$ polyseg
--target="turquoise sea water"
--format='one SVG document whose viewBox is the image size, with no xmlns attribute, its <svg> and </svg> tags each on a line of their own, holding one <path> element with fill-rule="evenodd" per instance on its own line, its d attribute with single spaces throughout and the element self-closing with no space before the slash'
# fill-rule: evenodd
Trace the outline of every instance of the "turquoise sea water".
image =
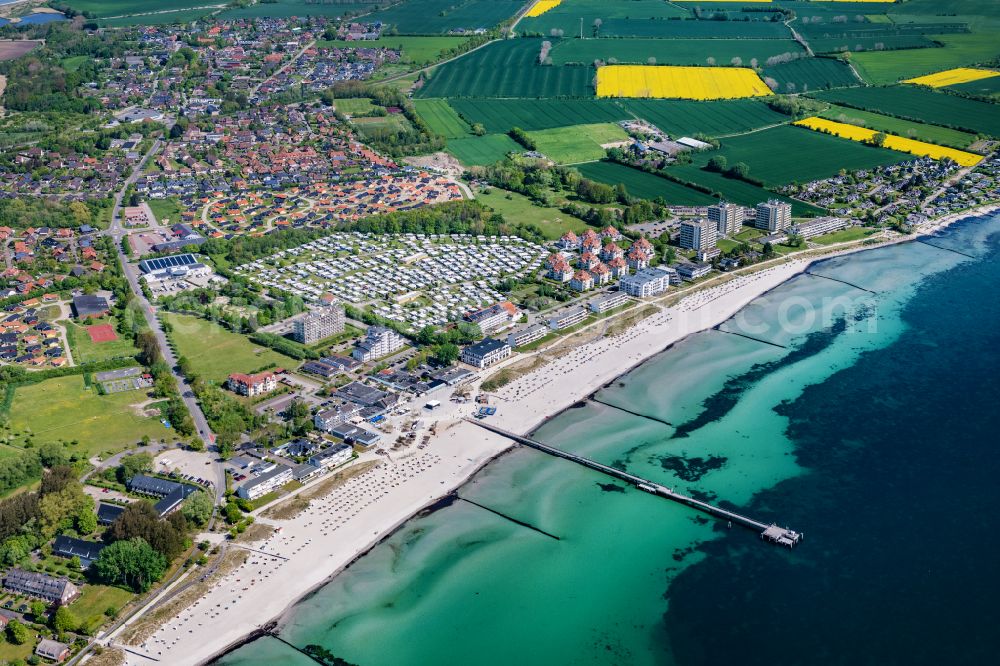
<svg viewBox="0 0 1000 666">
<path fill-rule="evenodd" d="M 760 298 L 717 330 L 691 336 L 597 393 L 596 399 L 562 413 L 538 430 L 535 437 L 768 521 L 775 520 L 804 532 L 807 540 L 794 552 L 763 544 L 752 531 L 711 521 L 688 509 L 620 485 L 591 471 L 531 450 L 517 450 L 488 466 L 458 494 L 559 537 L 534 532 L 461 500 L 406 525 L 334 581 L 297 605 L 280 634 L 291 645 L 320 644 L 339 657 L 361 666 L 389 664 L 720 664 L 725 663 L 860 664 L 977 663 L 1000 647 L 992 599 L 1000 581 L 992 566 L 999 540 L 989 508 L 997 502 L 1000 344 L 1000 216 L 967 221 L 924 243 L 910 243 L 828 260 Z M 263 638 L 219 660 L 226 666 L 310 662 L 273 638 Z M 614 406 L 655 417 L 672 425 L 626 413 Z"/>
</svg>

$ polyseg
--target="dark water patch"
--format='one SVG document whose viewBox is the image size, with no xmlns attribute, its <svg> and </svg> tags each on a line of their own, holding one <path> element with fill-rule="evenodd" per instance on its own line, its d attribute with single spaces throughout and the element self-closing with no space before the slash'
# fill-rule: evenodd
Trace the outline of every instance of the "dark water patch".
<svg viewBox="0 0 1000 666">
<path fill-rule="evenodd" d="M 626 492 L 626 488 L 617 484 L 613 483 L 605 483 L 597 482 L 597 486 L 604 492 L 609 492 L 620 493 L 624 494 Z"/>
<path fill-rule="evenodd" d="M 811 332 L 805 336 L 803 342 L 781 358 L 771 361 L 756 364 L 744 373 L 727 379 L 722 389 L 705 399 L 702 404 L 703 409 L 696 417 L 676 427 L 673 438 L 687 437 L 693 432 L 726 416 L 736 405 L 744 394 L 760 381 L 771 374 L 817 354 L 831 346 L 848 327 L 846 318 L 840 317 L 828 328 Z"/>
<path fill-rule="evenodd" d="M 671 455 L 651 456 L 651 458 L 659 463 L 662 468 L 671 472 L 684 481 L 693 482 L 700 480 L 708 471 L 720 469 L 727 461 L 727 457 L 712 455 L 705 457 L 686 457 Z"/>
<path fill-rule="evenodd" d="M 774 664 L 778 645 L 782 664 L 884 664 L 974 666 L 995 662 L 1000 646 L 999 570 L 995 562 L 1000 543 L 994 510 L 1000 501 L 1000 457 L 996 453 L 1000 423 L 1000 301 L 993 296 L 1000 283 L 1000 253 L 995 236 L 986 257 L 925 278 L 900 314 L 907 328 L 886 348 L 862 352 L 855 364 L 804 390 L 797 400 L 776 407 L 788 419 L 787 436 L 794 442 L 797 461 L 810 471 L 757 494 L 745 509 L 751 516 L 781 505 L 784 519 L 805 531 L 806 540 L 792 552 L 776 548 L 738 548 L 739 541 L 724 537 L 698 546 L 707 557 L 683 571 L 668 590 L 669 606 L 663 621 L 678 664 Z M 960 234 L 950 241 L 962 246 Z"/>
</svg>

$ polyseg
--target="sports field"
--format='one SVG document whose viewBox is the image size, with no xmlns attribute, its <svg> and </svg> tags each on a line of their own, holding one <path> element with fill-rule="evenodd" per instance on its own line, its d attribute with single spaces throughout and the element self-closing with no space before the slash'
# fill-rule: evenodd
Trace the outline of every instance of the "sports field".
<svg viewBox="0 0 1000 666">
<path fill-rule="evenodd" d="M 819 114 L 823 118 L 870 128 L 880 131 L 962 149 L 966 148 L 976 140 L 976 135 L 958 130 L 927 124 L 842 106 L 833 105 L 828 109 Z"/>
<path fill-rule="evenodd" d="M 902 152 L 935 159 L 950 159 L 962 166 L 973 166 L 979 163 L 983 158 L 979 155 L 956 149 L 941 146 L 894 135 L 885 135 L 883 147 Z M 811 117 L 796 122 L 793 124 L 859 142 L 870 142 L 879 133 L 873 130 L 816 117 Z"/>
<path fill-rule="evenodd" d="M 450 106 L 470 123 L 481 123 L 489 133 L 503 133 L 516 126 L 529 131 L 574 125 L 614 122 L 632 117 L 618 102 L 611 100 L 582 99 L 576 100 L 544 99 L 470 99 L 456 98 L 449 101 Z"/>
<path fill-rule="evenodd" d="M 609 65 L 597 69 L 597 97 L 654 98 L 707 100 L 720 99 L 734 99 L 770 95 L 771 91 L 752 69 L 731 67 L 685 67 L 629 65 Z"/>
<path fill-rule="evenodd" d="M 785 53 L 800 54 L 805 52 L 798 43 L 789 39 L 564 39 L 556 42 L 550 56 L 556 65 L 570 62 L 592 64 L 596 58 L 606 62 L 650 64 L 650 57 L 653 64 L 688 65 L 704 65 L 709 64 L 730 65 L 735 57 L 741 65 L 750 66 L 753 59 L 763 65 L 767 58 Z"/>
<path fill-rule="evenodd" d="M 434 99 L 432 100 L 415 100 L 414 105 L 419 115 L 435 133 L 448 138 L 457 138 L 467 136 L 470 128 L 451 107 L 446 100 Z"/>
<path fill-rule="evenodd" d="M 98 342 L 93 340 L 87 327 L 83 327 L 70 320 L 62 320 L 57 323 L 66 328 L 67 336 L 75 364 L 79 364 L 117 358 L 132 357 L 138 353 L 130 338 L 119 336 L 112 340 Z"/>
<path fill-rule="evenodd" d="M 172 434 L 155 418 L 141 416 L 133 406 L 148 399 L 143 391 L 130 391 L 100 396 L 95 388 L 86 389 L 82 375 L 49 379 L 38 383 L 17 388 L 10 409 L 10 426 L 15 433 L 31 433 L 36 446 L 47 442 L 78 441 L 79 445 L 69 449 L 68 453 L 78 453 L 86 457 L 105 452 L 116 452 L 138 443 L 144 435 L 157 439 Z"/>
<path fill-rule="evenodd" d="M 505 134 L 488 134 L 484 136 L 472 136 L 448 140 L 447 145 L 447 150 L 467 166 L 482 166 L 491 164 L 502 159 L 510 152 L 523 152 L 524 148 L 518 144 Z"/>
<path fill-rule="evenodd" d="M 956 68 L 905 80 L 901 83 L 929 86 L 935 88 L 957 85 L 994 77 L 1000 76 L 1000 72 L 977 68 Z"/>
<path fill-rule="evenodd" d="M 593 97 L 591 82 L 594 73 L 591 67 L 540 66 L 537 61 L 543 39 L 506 39 L 492 43 L 457 60 L 446 63 L 435 69 L 426 83 L 414 95 L 421 98 L 447 97 Z"/>
<path fill-rule="evenodd" d="M 298 362 L 275 351 L 255 345 L 245 336 L 233 333 L 212 322 L 192 316 L 163 312 L 162 319 L 173 327 L 168 336 L 178 355 L 187 358 L 204 378 L 221 383 L 232 373 L 248 373 L 271 364 L 280 367 L 289 368 L 297 366 Z"/>
<path fill-rule="evenodd" d="M 712 196 L 659 176 L 612 162 L 593 162 L 575 166 L 585 178 L 612 185 L 623 184 L 631 195 L 650 200 L 662 197 L 668 204 L 696 206 L 705 205 L 717 202 Z"/>
<path fill-rule="evenodd" d="M 723 139 L 721 150 L 701 153 L 694 157 L 694 165 L 704 166 L 712 156 L 719 154 L 725 156 L 730 166 L 742 162 L 750 166 L 750 176 L 770 186 L 779 186 L 795 182 L 802 183 L 835 175 L 842 169 L 850 170 L 865 169 L 912 159 L 910 156 L 811 131 L 805 128 L 784 125 L 750 134 Z"/>
<path fill-rule="evenodd" d="M 945 126 L 1000 137 L 1000 107 L 990 103 L 967 99 L 939 91 L 913 86 L 904 86 L 855 88 L 817 93 L 815 97 L 834 103 L 933 124 Z"/>
<path fill-rule="evenodd" d="M 467 38 L 455 36 L 383 36 L 376 40 L 371 40 L 364 42 L 364 47 L 373 47 L 394 49 L 401 51 L 401 62 L 413 64 L 426 64 L 440 59 L 453 49 L 466 42 Z M 324 40 L 316 42 L 318 47 L 357 48 L 358 42 L 335 40 L 331 41 Z"/>
<path fill-rule="evenodd" d="M 520 0 L 467 0 L 457 3 L 453 0 L 406 0 L 381 11 L 375 11 L 365 16 L 364 21 L 369 22 L 380 21 L 396 28 L 400 34 L 423 35 L 444 34 L 463 29 L 469 32 L 479 29 L 488 29 L 513 16 L 524 3 Z"/>
<path fill-rule="evenodd" d="M 789 117 L 773 110 L 763 101 L 752 99 L 739 100 L 709 101 L 667 100 L 628 100 L 623 102 L 624 106 L 635 115 L 648 121 L 673 137 L 697 135 L 718 136 L 744 132 L 789 121 Z"/>
<path fill-rule="evenodd" d="M 628 134 L 620 127 L 614 124 L 604 123 L 602 124 L 580 125 L 536 131 L 530 133 L 530 137 L 536 142 L 538 151 L 545 155 L 558 164 L 568 164 L 602 159 L 605 155 L 605 149 L 602 145 L 628 140 Z"/>
<path fill-rule="evenodd" d="M 830 58 L 804 58 L 795 61 L 764 68 L 763 77 L 774 79 L 778 85 L 776 92 L 783 93 L 793 93 L 862 85 L 846 63 Z"/>
</svg>

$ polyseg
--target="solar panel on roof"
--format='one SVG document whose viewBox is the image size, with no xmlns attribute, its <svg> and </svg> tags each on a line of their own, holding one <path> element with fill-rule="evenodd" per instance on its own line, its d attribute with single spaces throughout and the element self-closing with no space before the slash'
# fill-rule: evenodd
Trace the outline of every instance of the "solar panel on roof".
<svg viewBox="0 0 1000 666">
<path fill-rule="evenodd" d="M 139 264 L 140 268 L 144 273 L 148 273 L 172 267 L 185 266 L 191 265 L 197 263 L 197 259 L 192 254 L 188 253 L 187 254 L 173 255 L 166 257 L 142 260 Z"/>
</svg>

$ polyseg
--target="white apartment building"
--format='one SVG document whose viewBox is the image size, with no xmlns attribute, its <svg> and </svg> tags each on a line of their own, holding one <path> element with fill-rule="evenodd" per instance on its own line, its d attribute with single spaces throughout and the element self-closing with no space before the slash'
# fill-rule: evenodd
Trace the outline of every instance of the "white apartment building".
<svg viewBox="0 0 1000 666">
<path fill-rule="evenodd" d="M 719 204 L 708 207 L 707 213 L 709 220 L 715 223 L 718 234 L 722 236 L 731 236 L 740 232 L 745 218 L 745 209 L 741 206 L 727 202 L 720 202 Z"/>
<path fill-rule="evenodd" d="M 404 338 L 390 328 L 379 326 L 370 326 L 367 331 L 366 336 L 355 348 L 352 353 L 352 357 L 361 362 L 367 362 L 384 357 L 404 347 L 406 343 Z"/>
<path fill-rule="evenodd" d="M 244 499 L 254 500 L 275 490 L 293 480 L 292 468 L 282 465 L 275 465 L 273 468 L 247 481 L 237 489 L 237 494 Z"/>
<path fill-rule="evenodd" d="M 671 274 L 665 271 L 655 268 L 647 268 L 639 271 L 633 275 L 623 277 L 620 282 L 620 289 L 627 295 L 639 298 L 650 297 L 664 292 L 669 288 Z"/>
<path fill-rule="evenodd" d="M 848 228 L 849 224 L 848 220 L 844 218 L 830 217 L 821 217 L 798 224 L 789 228 L 789 232 L 797 234 L 807 239 Z"/>
<path fill-rule="evenodd" d="M 691 221 L 683 221 L 680 226 L 680 236 L 679 243 L 680 247 L 686 249 L 707 250 L 715 247 L 718 237 L 718 233 L 716 224 L 707 219 L 699 219 Z"/>
<path fill-rule="evenodd" d="M 507 344 L 514 348 L 523 346 L 540 339 L 549 333 L 550 329 L 546 326 L 542 324 L 534 324 L 509 333 L 507 337 Z"/>
<path fill-rule="evenodd" d="M 310 344 L 343 332 L 345 328 L 345 316 L 343 307 L 338 305 L 332 305 L 308 313 L 293 322 L 293 338 L 297 341 L 304 344 Z"/>
<path fill-rule="evenodd" d="M 595 313 L 603 313 L 624 305 L 630 302 L 628 294 L 623 291 L 618 291 L 603 295 L 593 299 L 588 302 L 588 308 Z"/>
<path fill-rule="evenodd" d="M 767 202 L 759 203 L 756 208 L 756 215 L 755 226 L 759 229 L 771 232 L 781 231 L 787 229 L 791 224 L 791 205 L 787 203 L 777 200 L 770 200 Z"/>
<path fill-rule="evenodd" d="M 347 444 L 342 443 L 333 445 L 309 458 L 308 465 L 322 469 L 328 469 L 345 463 L 351 459 L 353 455 L 353 447 Z"/>
<path fill-rule="evenodd" d="M 462 361 L 478 368 L 484 368 L 510 357 L 512 351 L 510 346 L 505 342 L 491 338 L 485 338 L 485 339 L 467 347 L 462 352 L 461 357 Z"/>
<path fill-rule="evenodd" d="M 587 310 L 582 307 L 575 307 L 560 313 L 549 319 L 549 328 L 554 331 L 564 329 L 572 326 L 583 321 L 588 315 Z"/>
</svg>

